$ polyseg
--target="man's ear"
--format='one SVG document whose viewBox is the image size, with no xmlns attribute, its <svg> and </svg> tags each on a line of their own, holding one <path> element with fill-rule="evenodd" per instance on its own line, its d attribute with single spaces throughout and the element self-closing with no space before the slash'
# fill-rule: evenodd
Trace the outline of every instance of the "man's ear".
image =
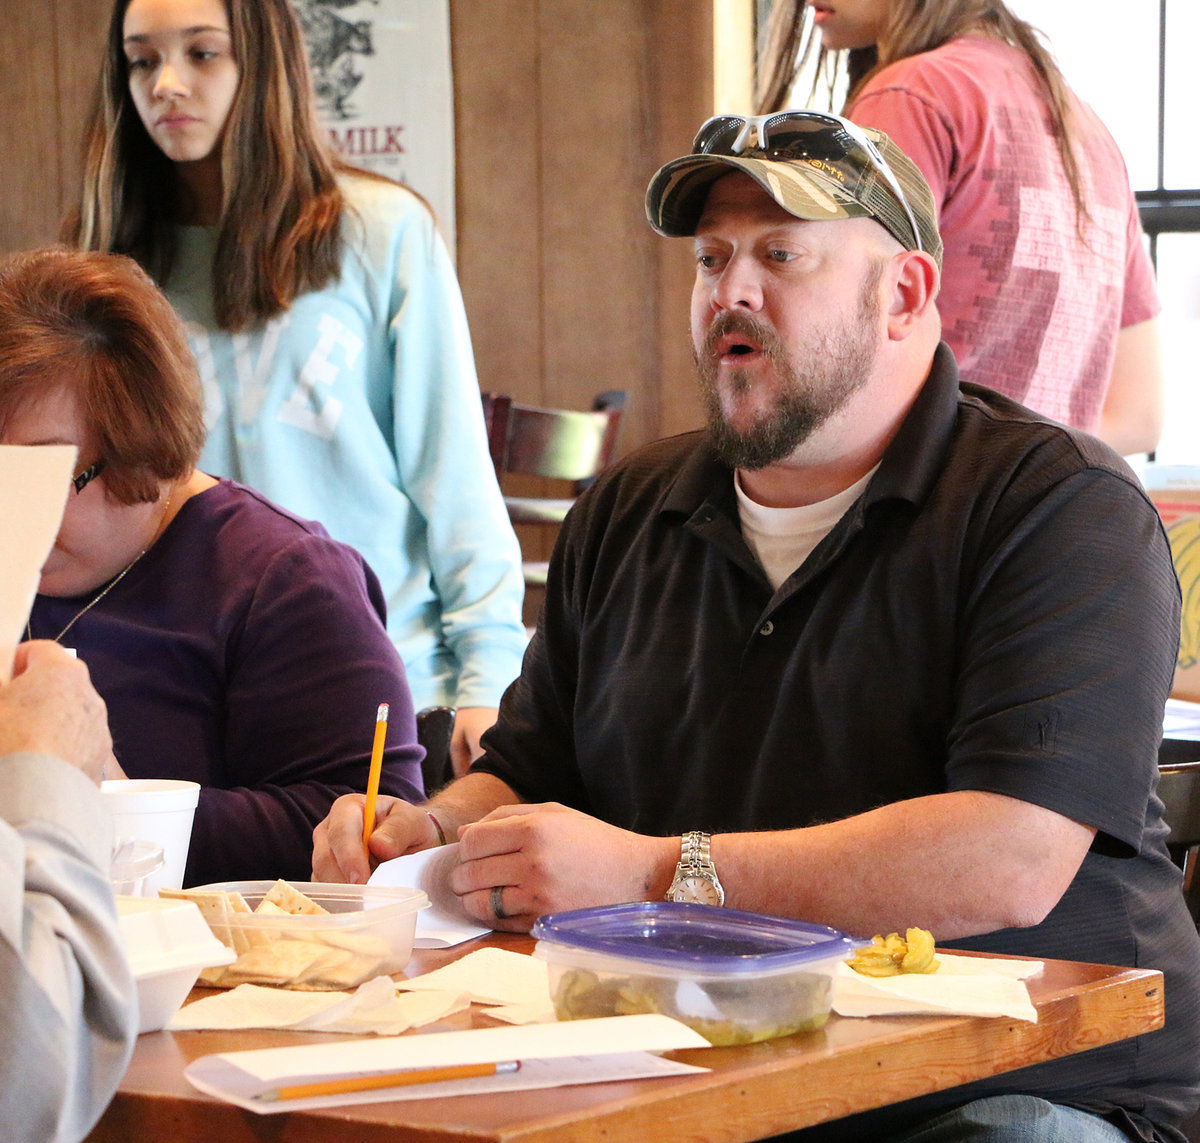
<svg viewBox="0 0 1200 1143">
<path fill-rule="evenodd" d="M 925 251 L 906 251 L 893 259 L 885 279 L 891 283 L 887 325 L 889 339 L 898 341 L 907 338 L 927 317 L 934 307 L 940 283 L 940 272 L 934 258 Z"/>
</svg>

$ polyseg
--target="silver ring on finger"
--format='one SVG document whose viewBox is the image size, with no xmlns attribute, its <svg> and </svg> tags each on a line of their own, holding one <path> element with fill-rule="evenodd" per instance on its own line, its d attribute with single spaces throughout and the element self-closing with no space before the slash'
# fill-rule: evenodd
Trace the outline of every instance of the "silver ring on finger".
<svg viewBox="0 0 1200 1143">
<path fill-rule="evenodd" d="M 496 919 L 501 921 L 510 919 L 510 915 L 504 909 L 502 900 L 503 886 L 492 886 L 490 893 L 490 903 L 492 911 Z"/>
</svg>

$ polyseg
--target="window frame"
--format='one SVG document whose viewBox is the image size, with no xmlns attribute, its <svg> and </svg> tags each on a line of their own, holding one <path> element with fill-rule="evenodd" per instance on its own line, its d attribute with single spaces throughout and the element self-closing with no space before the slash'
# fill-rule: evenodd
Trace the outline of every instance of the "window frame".
<svg viewBox="0 0 1200 1143">
<path fill-rule="evenodd" d="M 1164 233 L 1183 233 L 1200 231 L 1200 189 L 1168 189 L 1165 184 L 1166 128 L 1166 77 L 1168 0 L 1159 0 L 1158 88 L 1157 99 L 1157 187 L 1152 189 L 1134 190 L 1143 228 L 1149 239 L 1151 257 L 1157 267 L 1157 238 Z"/>
</svg>

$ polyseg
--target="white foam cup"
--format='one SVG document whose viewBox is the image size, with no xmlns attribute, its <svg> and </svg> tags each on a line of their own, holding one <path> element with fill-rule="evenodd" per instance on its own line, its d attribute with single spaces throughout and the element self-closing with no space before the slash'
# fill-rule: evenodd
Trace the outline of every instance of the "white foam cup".
<svg viewBox="0 0 1200 1143">
<path fill-rule="evenodd" d="M 200 785 L 189 781 L 165 779 L 127 779 L 102 781 L 101 790 L 113 816 L 117 846 L 124 840 L 155 842 L 162 847 L 164 862 L 162 867 L 147 879 L 143 891 L 147 896 L 156 896 L 160 887 L 181 888 Z"/>
</svg>

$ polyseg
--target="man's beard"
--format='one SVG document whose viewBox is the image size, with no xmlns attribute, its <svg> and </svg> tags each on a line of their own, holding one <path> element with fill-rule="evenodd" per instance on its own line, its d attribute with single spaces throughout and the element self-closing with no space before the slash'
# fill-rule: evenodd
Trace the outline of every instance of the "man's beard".
<svg viewBox="0 0 1200 1143">
<path fill-rule="evenodd" d="M 868 379 L 877 353 L 878 273 L 863 284 L 856 312 L 848 323 L 820 328 L 803 344 L 790 351 L 778 337 L 747 313 L 724 311 L 709 328 L 702 351 L 695 356 L 712 444 L 719 458 L 732 468 L 757 470 L 784 459 L 843 406 Z M 722 336 L 732 332 L 743 332 L 760 348 L 775 376 L 762 382 L 779 386 L 773 408 L 748 430 L 737 430 L 728 422 L 721 407 L 715 346 Z M 752 388 L 758 381 L 742 370 L 731 370 L 727 381 L 735 393 Z M 795 362 L 799 357 L 805 364 L 803 375 Z"/>
</svg>

